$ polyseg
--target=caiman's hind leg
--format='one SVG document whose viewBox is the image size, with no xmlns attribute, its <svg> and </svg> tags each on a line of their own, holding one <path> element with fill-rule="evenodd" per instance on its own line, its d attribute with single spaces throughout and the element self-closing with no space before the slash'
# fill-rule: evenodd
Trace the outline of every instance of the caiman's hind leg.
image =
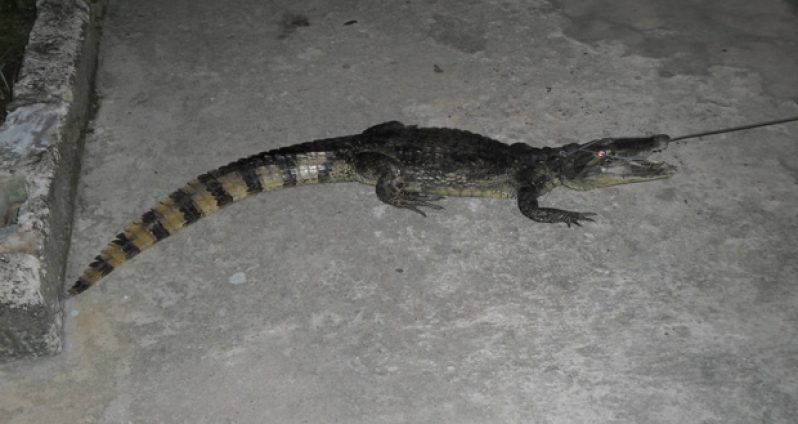
<svg viewBox="0 0 798 424">
<path fill-rule="evenodd" d="M 403 176 L 400 164 L 395 159 L 377 152 L 365 152 L 357 155 L 355 159 L 355 167 L 358 174 L 363 181 L 373 182 L 376 187 L 376 193 L 379 199 L 383 202 L 396 207 L 411 210 L 424 216 L 427 214 L 419 208 L 429 208 L 435 210 L 442 210 L 442 206 L 431 203 L 444 198 L 440 196 L 407 190 L 407 182 Z"/>
<path fill-rule="evenodd" d="M 426 213 L 419 208 L 423 207 L 435 210 L 443 210 L 442 206 L 432 203 L 443 198 L 442 196 L 426 194 L 422 193 L 405 191 L 405 183 L 401 175 L 384 175 L 379 178 L 376 185 L 376 194 L 381 201 L 396 207 L 411 210 L 426 217 Z"/>
<path fill-rule="evenodd" d="M 581 226 L 580 221 L 595 221 L 590 217 L 596 214 L 588 212 L 576 212 L 552 208 L 539 208 L 537 199 L 538 195 L 536 190 L 532 187 L 523 187 L 518 190 L 518 205 L 522 213 L 527 217 L 537 222 L 546 223 L 566 223 L 569 228 L 573 224 L 577 226 Z"/>
</svg>

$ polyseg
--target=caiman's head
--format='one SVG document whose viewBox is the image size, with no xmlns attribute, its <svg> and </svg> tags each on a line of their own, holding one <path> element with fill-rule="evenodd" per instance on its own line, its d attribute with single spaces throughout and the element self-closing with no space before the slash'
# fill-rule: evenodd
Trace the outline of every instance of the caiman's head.
<svg viewBox="0 0 798 424">
<path fill-rule="evenodd" d="M 622 184 L 635 183 L 667 178 L 673 175 L 677 171 L 675 167 L 667 163 L 651 161 L 646 159 L 650 154 L 663 150 L 667 145 L 670 138 L 666 135 L 657 135 L 652 137 L 642 138 L 612 138 L 596 140 L 579 145 L 575 144 L 564 147 L 560 152 L 563 160 L 560 175 L 561 182 L 566 187 L 576 190 L 587 190 L 612 186 Z"/>
</svg>

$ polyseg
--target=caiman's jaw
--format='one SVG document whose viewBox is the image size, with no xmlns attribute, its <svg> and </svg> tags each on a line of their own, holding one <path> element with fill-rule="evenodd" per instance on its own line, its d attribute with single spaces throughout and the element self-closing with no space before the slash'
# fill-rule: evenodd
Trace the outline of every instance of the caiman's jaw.
<svg viewBox="0 0 798 424">
<path fill-rule="evenodd" d="M 648 160 L 647 156 L 654 152 L 662 150 L 667 143 L 667 136 L 656 136 L 647 138 L 597 140 L 574 148 L 569 152 L 564 153 L 565 166 L 560 176 L 563 185 L 574 190 L 587 190 L 608 187 L 621 184 L 637 183 L 667 178 L 675 174 L 676 168 L 672 165 L 662 162 Z"/>
<path fill-rule="evenodd" d="M 616 185 L 643 182 L 666 178 L 675 174 L 676 168 L 670 164 L 646 160 L 630 160 L 602 159 L 586 167 L 581 172 L 570 178 L 563 178 L 562 182 L 566 187 L 577 190 L 587 190 L 608 187 Z"/>
</svg>

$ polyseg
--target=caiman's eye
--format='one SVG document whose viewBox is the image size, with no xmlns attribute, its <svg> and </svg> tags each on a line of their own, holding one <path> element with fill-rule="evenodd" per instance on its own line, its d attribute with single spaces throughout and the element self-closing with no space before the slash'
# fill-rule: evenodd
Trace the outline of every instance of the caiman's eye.
<svg viewBox="0 0 798 424">
<path fill-rule="evenodd" d="M 603 149 L 599 149 L 601 150 L 596 151 L 596 157 L 602 159 L 608 156 L 608 151 Z"/>
</svg>

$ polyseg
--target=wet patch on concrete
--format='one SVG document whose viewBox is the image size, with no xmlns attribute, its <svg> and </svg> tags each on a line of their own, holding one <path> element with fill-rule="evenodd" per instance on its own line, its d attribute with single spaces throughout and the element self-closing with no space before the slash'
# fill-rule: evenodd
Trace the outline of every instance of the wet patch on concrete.
<svg viewBox="0 0 798 424">
<path fill-rule="evenodd" d="M 798 55 L 787 57 L 780 53 L 787 46 L 794 46 L 793 50 L 798 51 L 798 26 L 795 19 L 798 1 L 793 0 L 788 4 L 775 0 L 770 8 L 758 3 L 747 5 L 742 3 L 705 5 L 685 0 L 670 2 L 660 2 L 653 0 L 635 1 L 631 0 L 583 2 L 576 0 L 553 0 L 560 12 L 571 21 L 563 30 L 565 35 L 580 42 L 595 46 L 606 44 L 619 44 L 624 47 L 626 55 L 636 55 L 661 60 L 659 75 L 666 78 L 682 75 L 707 76 L 713 66 L 727 66 L 751 69 L 762 76 L 764 89 L 770 96 L 794 100 L 798 97 L 798 75 L 791 71 L 798 65 Z M 689 12 L 691 19 L 683 18 Z"/>
<path fill-rule="evenodd" d="M 485 30 L 476 23 L 469 22 L 459 17 L 436 14 L 432 19 L 429 29 L 430 36 L 438 42 L 466 53 L 473 54 L 485 50 L 487 42 L 485 35 Z"/>
</svg>

